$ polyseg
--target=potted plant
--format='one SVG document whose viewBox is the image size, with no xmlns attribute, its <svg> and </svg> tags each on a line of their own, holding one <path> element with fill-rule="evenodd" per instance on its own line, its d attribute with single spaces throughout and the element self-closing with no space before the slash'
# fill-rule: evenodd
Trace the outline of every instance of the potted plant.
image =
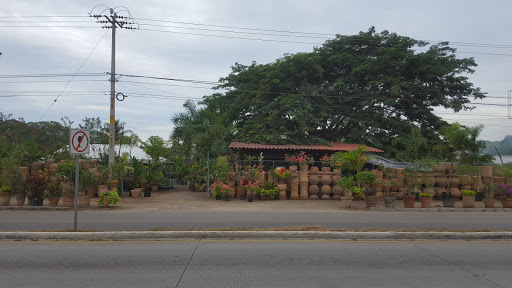
<svg viewBox="0 0 512 288">
<path fill-rule="evenodd" d="M 375 182 L 376 177 L 374 173 L 370 171 L 364 171 L 357 174 L 356 175 L 356 179 L 358 183 L 358 187 L 363 189 L 367 192 L 365 196 L 366 201 L 366 205 L 368 208 L 377 206 L 376 205 L 377 197 L 372 193 L 374 193 L 374 192 L 370 190 L 371 185 Z M 367 193 L 371 193 L 373 194 L 369 194 Z"/>
<path fill-rule="evenodd" d="M 161 163 L 157 162 L 149 162 L 146 169 L 144 170 L 145 172 L 145 177 L 144 177 L 148 182 L 149 185 L 151 185 L 151 192 L 157 192 L 159 187 L 159 183 L 164 179 L 164 176 L 162 172 L 163 171 L 163 167 Z M 145 191 L 145 197 L 150 197 L 150 193 L 149 191 L 147 196 Z"/>
<path fill-rule="evenodd" d="M 501 201 L 503 208 L 512 208 L 512 187 L 511 187 L 507 184 L 498 184 L 497 187 L 497 196 Z"/>
<path fill-rule="evenodd" d="M 26 182 L 27 186 L 27 196 L 29 200 L 29 206 L 42 206 L 44 198 L 42 197 L 47 185 L 44 175 L 36 172 L 31 174 L 32 175 L 27 176 Z"/>
<path fill-rule="evenodd" d="M 290 170 L 287 169 L 283 167 L 278 167 L 275 169 L 270 171 L 269 173 L 273 178 L 278 180 L 277 188 L 279 189 L 280 200 L 285 200 L 287 199 L 286 192 L 287 187 L 286 180 L 291 179 L 296 177 L 297 176 L 292 175 Z"/>
<path fill-rule="evenodd" d="M 16 196 L 17 207 L 18 206 L 23 206 L 25 201 L 27 188 L 26 183 L 25 177 L 23 175 L 20 171 L 16 171 L 13 176 L 11 183 L 11 187 L 12 191 Z"/>
<path fill-rule="evenodd" d="M 338 180 L 337 184 L 343 188 L 343 196 L 341 197 L 342 207 L 343 208 L 350 208 L 352 203 L 353 197 L 354 188 L 357 188 L 357 184 L 353 176 L 348 176 L 350 177 L 343 177 L 339 180 Z"/>
<path fill-rule="evenodd" d="M 463 198 L 463 208 L 474 208 L 475 206 L 475 198 L 476 192 L 471 190 L 463 190 L 461 191 Z"/>
<path fill-rule="evenodd" d="M 50 207 L 51 206 L 57 206 L 61 197 L 63 193 L 63 190 L 58 181 L 52 181 L 47 185 L 47 189 L 44 193 L 44 197 L 48 199 Z"/>
<path fill-rule="evenodd" d="M 96 186 L 98 185 L 97 179 L 93 172 L 92 172 L 88 170 L 83 170 L 83 169 L 79 171 L 79 187 L 80 189 L 78 199 L 79 203 L 79 207 L 84 208 L 86 208 L 90 206 L 90 200 L 91 196 L 89 194 L 91 193 L 85 193 L 85 191 L 87 191 L 91 189 Z"/>
<path fill-rule="evenodd" d="M 487 181 L 483 183 L 484 187 L 484 198 L 483 200 L 485 208 L 494 208 L 495 204 L 495 196 L 496 184 L 492 181 Z"/>
<path fill-rule="evenodd" d="M 251 201 L 248 202 L 252 202 L 252 199 L 254 199 L 256 194 L 257 189 L 261 188 L 260 187 L 260 183 L 255 181 L 249 181 L 248 184 L 244 185 L 243 187 L 245 188 L 246 194 L 247 199 Z"/>
<path fill-rule="evenodd" d="M 431 208 L 432 203 L 432 199 L 433 195 L 429 193 L 420 193 L 419 195 L 421 204 L 421 208 Z"/>
<path fill-rule="evenodd" d="M 272 200 L 276 198 L 276 196 L 280 194 L 280 191 L 277 186 L 276 186 L 272 183 L 267 182 L 263 184 L 257 190 L 257 192 L 262 200 Z"/>
<path fill-rule="evenodd" d="M 221 181 L 217 181 L 219 182 L 216 182 L 213 190 L 213 196 L 218 200 L 222 199 L 223 198 L 229 200 L 229 195 L 233 194 L 234 192 L 234 188 L 233 188 Z"/>
<path fill-rule="evenodd" d="M 120 198 L 118 194 L 117 189 L 112 189 L 110 190 L 102 193 L 97 201 L 98 206 L 111 207 L 112 207 L 117 204 L 120 200 Z"/>
<path fill-rule="evenodd" d="M 12 190 L 10 186 L 1 186 L 0 189 L 0 206 L 8 206 L 10 202 L 11 194 Z"/>
</svg>

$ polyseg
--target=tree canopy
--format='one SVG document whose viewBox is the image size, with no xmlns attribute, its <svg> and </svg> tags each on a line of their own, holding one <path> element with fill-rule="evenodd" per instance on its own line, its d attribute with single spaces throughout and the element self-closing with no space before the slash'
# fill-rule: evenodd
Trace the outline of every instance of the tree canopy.
<svg viewBox="0 0 512 288">
<path fill-rule="evenodd" d="M 456 58 L 456 49 L 449 47 L 447 42 L 431 45 L 426 42 L 384 31 L 378 33 L 373 27 L 365 32 L 350 36 L 337 35 L 335 39 L 329 40 L 311 52 L 288 54 L 272 63 L 264 64 L 253 63 L 248 66 L 236 63 L 229 75 L 221 79 L 222 84 L 217 88 L 227 89 L 225 93 L 217 93 L 204 98 L 205 109 L 215 107 L 216 115 L 225 115 L 229 125 L 234 125 L 235 136 L 243 141 L 276 144 L 293 143 L 297 144 L 324 143 L 336 141 L 366 144 L 388 151 L 395 151 L 391 141 L 398 136 L 408 134 L 413 127 L 420 127 L 423 136 L 429 140 L 440 141 L 438 130 L 448 124 L 433 113 L 433 107 L 444 107 L 455 112 L 471 109 L 470 98 L 485 98 L 485 93 L 468 81 L 467 75 L 474 72 L 473 68 L 477 66 L 473 58 Z"/>
</svg>

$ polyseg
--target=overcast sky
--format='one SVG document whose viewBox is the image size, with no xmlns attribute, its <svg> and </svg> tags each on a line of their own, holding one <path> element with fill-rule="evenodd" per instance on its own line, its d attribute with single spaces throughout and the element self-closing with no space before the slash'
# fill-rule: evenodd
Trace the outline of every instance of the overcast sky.
<svg viewBox="0 0 512 288">
<path fill-rule="evenodd" d="M 502 140 L 504 135 L 512 134 L 512 120 L 508 119 L 507 101 L 512 66 L 511 1 L 434 1 L 363 1 L 308 0 L 286 1 L 269 0 L 249 1 L 220 0 L 212 1 L 176 1 L 170 0 L 122 1 L 101 1 L 18 0 L 4 2 L 0 11 L 0 75 L 58 74 L 105 73 L 110 71 L 111 47 L 111 31 L 104 29 L 91 17 L 53 17 L 58 16 L 86 16 L 98 3 L 93 13 L 109 14 L 104 7 L 118 7 L 119 14 L 127 16 L 126 7 L 139 24 L 139 30 L 118 29 L 116 35 L 116 73 L 214 82 L 227 75 L 235 62 L 249 65 L 253 61 L 260 63 L 271 62 L 287 53 L 308 52 L 336 34 L 351 35 L 375 26 L 378 31 L 387 30 L 419 40 L 450 41 L 458 51 L 458 57 L 474 57 L 478 66 L 469 80 L 491 96 L 479 102 L 499 105 L 477 105 L 473 111 L 457 113 L 439 110 L 437 114 L 450 122 L 458 121 L 462 124 L 472 126 L 482 123 L 486 126 L 480 138 L 488 140 Z M 99 117 L 106 123 L 109 118 L 109 75 L 94 76 L 27 78 L 0 78 L 0 112 L 23 118 L 27 121 L 56 120 L 65 115 L 78 124 L 85 117 Z M 122 76 L 115 90 L 129 96 L 122 102 L 116 101 L 116 117 L 127 123 L 126 127 L 145 139 L 153 134 L 168 139 L 172 126 L 170 119 L 175 113 L 183 111 L 182 103 L 188 98 L 196 100 L 212 93 L 211 85 L 127 77 Z M 309 34 L 276 32 L 276 30 L 315 33 Z M 41 18 L 27 16 L 54 16 Z M 61 92 L 56 102 L 47 110 Z"/>
</svg>

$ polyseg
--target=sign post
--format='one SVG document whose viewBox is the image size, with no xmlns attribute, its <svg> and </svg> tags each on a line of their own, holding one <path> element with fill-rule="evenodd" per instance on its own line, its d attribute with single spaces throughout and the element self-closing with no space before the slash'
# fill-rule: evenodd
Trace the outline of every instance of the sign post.
<svg viewBox="0 0 512 288">
<path fill-rule="evenodd" d="M 79 182 L 79 159 L 80 155 L 84 155 L 89 154 L 90 148 L 90 134 L 88 130 L 80 129 L 70 129 L 70 141 L 69 145 L 70 149 L 70 154 L 75 156 L 76 167 L 75 174 L 75 190 L 74 213 L 74 230 L 77 230 L 78 192 Z"/>
</svg>

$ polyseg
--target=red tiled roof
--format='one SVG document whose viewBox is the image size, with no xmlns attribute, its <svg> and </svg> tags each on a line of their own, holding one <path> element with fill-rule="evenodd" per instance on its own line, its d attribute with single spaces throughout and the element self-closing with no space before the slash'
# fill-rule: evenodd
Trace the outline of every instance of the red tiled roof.
<svg viewBox="0 0 512 288">
<path fill-rule="evenodd" d="M 228 147 L 231 149 L 244 149 L 267 150 L 314 150 L 337 151 L 343 151 L 356 150 L 361 144 L 350 144 L 335 142 L 332 143 L 332 146 L 324 145 L 296 145 L 292 144 L 284 145 L 273 145 L 253 143 L 247 143 L 233 140 Z M 375 148 L 371 147 L 367 147 L 366 150 L 368 152 L 374 152 L 379 153 L 385 151 Z"/>
</svg>

